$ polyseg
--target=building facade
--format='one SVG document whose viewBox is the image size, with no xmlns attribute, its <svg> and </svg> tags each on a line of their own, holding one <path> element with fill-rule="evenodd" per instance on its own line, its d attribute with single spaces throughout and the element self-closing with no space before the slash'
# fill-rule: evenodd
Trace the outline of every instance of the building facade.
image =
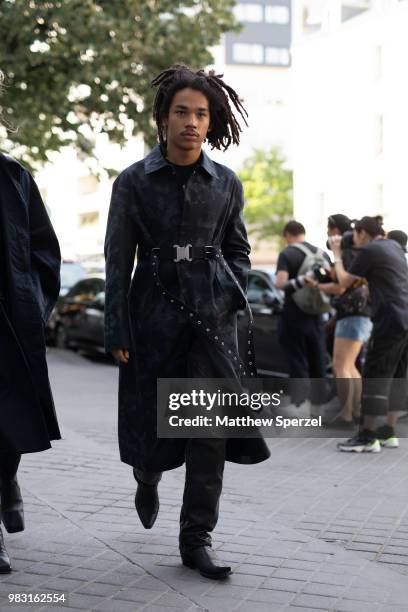
<svg viewBox="0 0 408 612">
<path fill-rule="evenodd" d="M 404 0 L 299 0 L 295 3 L 292 54 L 293 103 L 293 135 L 294 202 L 296 218 L 305 223 L 310 241 L 324 244 L 327 218 L 330 214 L 343 213 L 355 219 L 364 215 L 383 214 L 386 229 L 408 229 L 408 183 L 406 179 L 406 144 L 408 137 L 408 85 L 405 77 L 408 66 L 408 2 Z"/>
<path fill-rule="evenodd" d="M 254 149 L 265 150 L 275 146 L 282 150 L 290 166 L 291 160 L 291 135 L 290 102 L 291 92 L 290 73 L 291 57 L 290 50 L 292 33 L 292 0 L 239 0 L 234 9 L 236 19 L 242 26 L 241 32 L 225 34 L 221 45 L 213 50 L 214 60 L 213 68 L 225 75 L 225 79 L 239 94 L 248 112 L 248 126 L 243 129 L 240 147 L 231 147 L 226 153 L 210 152 L 214 158 L 238 171 L 246 158 L 250 157 Z"/>
</svg>

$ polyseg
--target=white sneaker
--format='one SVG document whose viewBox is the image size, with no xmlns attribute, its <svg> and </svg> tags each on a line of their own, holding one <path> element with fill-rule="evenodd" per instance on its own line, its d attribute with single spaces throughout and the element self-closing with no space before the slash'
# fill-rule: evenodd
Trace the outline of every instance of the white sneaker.
<svg viewBox="0 0 408 612">
<path fill-rule="evenodd" d="M 399 446 L 399 439 L 395 436 L 391 436 L 391 437 L 384 439 L 380 439 L 379 441 L 382 447 L 389 448 L 398 448 Z"/>
<path fill-rule="evenodd" d="M 367 452 L 376 453 L 381 452 L 381 447 L 380 443 L 378 439 L 374 439 L 368 440 L 357 435 L 356 436 L 345 441 L 337 443 L 337 449 L 343 452 L 358 452 L 356 453 Z"/>
</svg>

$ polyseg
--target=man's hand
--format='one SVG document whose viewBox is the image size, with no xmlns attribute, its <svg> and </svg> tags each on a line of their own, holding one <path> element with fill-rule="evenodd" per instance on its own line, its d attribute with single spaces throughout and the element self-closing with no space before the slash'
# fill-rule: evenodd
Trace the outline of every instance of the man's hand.
<svg viewBox="0 0 408 612">
<path fill-rule="evenodd" d="M 318 286 L 318 281 L 308 276 L 305 276 L 304 278 L 304 282 L 306 286 L 314 288 L 317 288 Z"/>
<path fill-rule="evenodd" d="M 115 359 L 120 362 L 123 363 L 127 364 L 129 360 L 129 351 L 126 349 L 115 349 L 111 351 Z"/>
</svg>

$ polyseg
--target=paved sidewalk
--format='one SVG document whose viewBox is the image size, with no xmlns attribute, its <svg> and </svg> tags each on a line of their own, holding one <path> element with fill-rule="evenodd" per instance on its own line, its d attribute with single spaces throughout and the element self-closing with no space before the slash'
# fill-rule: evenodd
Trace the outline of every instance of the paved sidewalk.
<svg viewBox="0 0 408 612">
<path fill-rule="evenodd" d="M 228 582 L 218 583 L 206 580 L 181 565 L 177 549 L 178 523 L 184 476 L 183 468 L 166 473 L 160 485 L 161 508 L 156 524 L 150 532 L 142 529 L 133 505 L 135 487 L 130 468 L 119 461 L 116 438 L 116 367 L 102 362 L 90 361 L 71 352 L 52 350 L 49 357 L 50 371 L 64 437 L 51 451 L 24 456 L 19 474 L 26 505 L 27 530 L 20 534 L 4 534 L 15 571 L 0 578 L 0 610 L 95 610 L 112 612 L 200 610 L 266 612 L 326 610 L 342 612 L 406 612 L 408 608 L 408 440 L 402 440 L 401 449 L 384 450 L 378 454 L 349 455 L 335 452 L 335 439 L 270 439 L 272 459 L 253 467 L 227 463 L 219 522 L 213 540 L 222 560 L 231 563 L 235 572 Z M 7 605 L 9 593 L 65 593 L 69 599 L 65 605 Z"/>
</svg>

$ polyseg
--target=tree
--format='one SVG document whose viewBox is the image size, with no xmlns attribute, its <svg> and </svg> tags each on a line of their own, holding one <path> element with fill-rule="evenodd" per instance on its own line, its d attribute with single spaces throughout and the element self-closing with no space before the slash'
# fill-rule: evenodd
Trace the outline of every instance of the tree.
<svg viewBox="0 0 408 612">
<path fill-rule="evenodd" d="M 222 32 L 237 29 L 232 10 L 235 0 L 1 0 L 0 5 L 0 67 L 6 74 L 8 82 L 3 93 L 1 119 L 4 125 L 14 127 L 2 141 L 2 147 L 30 166 L 45 162 L 50 152 L 59 150 L 62 146 L 73 144 L 87 156 L 92 156 L 95 133 L 107 133 L 112 141 L 123 144 L 130 134 L 142 133 L 150 146 L 157 140 L 151 118 L 151 109 L 154 93 L 150 87 L 150 81 L 158 73 L 173 63 L 185 63 L 196 68 L 208 65 L 212 60 L 208 48 L 218 43 Z"/>
<path fill-rule="evenodd" d="M 292 171 L 285 167 L 285 160 L 278 148 L 273 148 L 269 151 L 256 150 L 251 158 L 247 159 L 244 163 L 243 169 L 238 173 L 243 184 L 246 203 L 244 213 L 248 228 L 252 235 L 260 240 L 275 241 L 277 236 L 281 236 L 284 225 L 293 216 L 293 184 Z"/>
</svg>

